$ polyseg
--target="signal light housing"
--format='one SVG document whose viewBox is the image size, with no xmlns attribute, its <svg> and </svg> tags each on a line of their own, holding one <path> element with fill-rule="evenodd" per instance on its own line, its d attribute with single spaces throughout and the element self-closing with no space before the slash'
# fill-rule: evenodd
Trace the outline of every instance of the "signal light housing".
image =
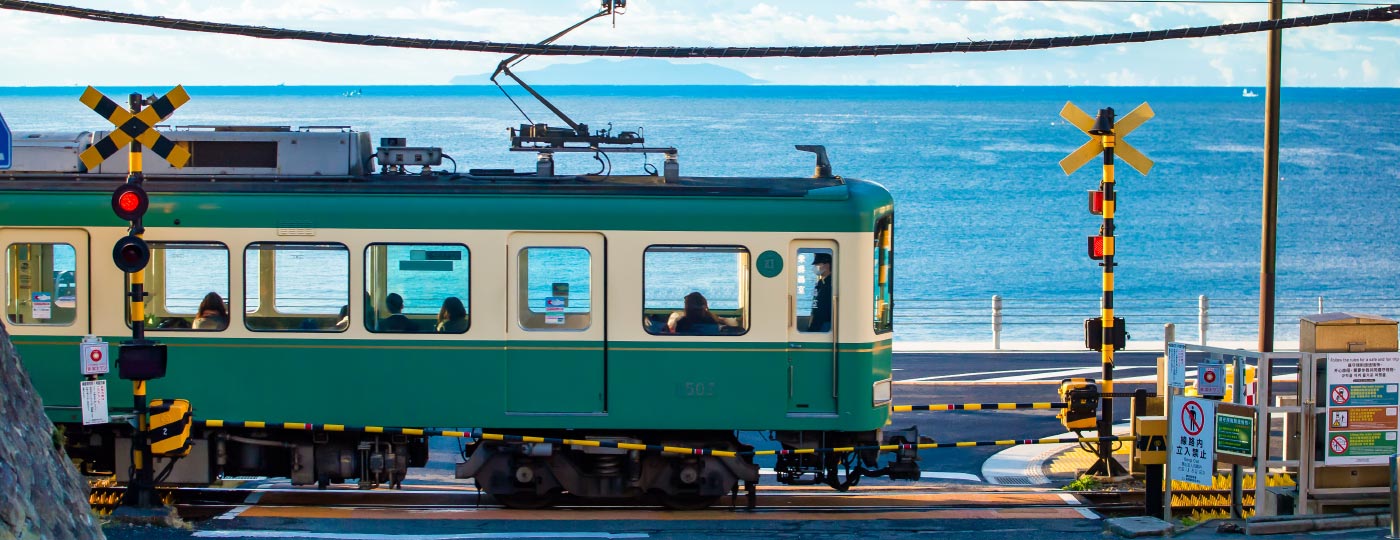
<svg viewBox="0 0 1400 540">
<path fill-rule="evenodd" d="M 116 266 L 125 273 L 134 273 L 143 270 L 149 262 L 151 254 L 149 246 L 144 240 L 133 235 L 128 235 L 118 240 L 113 249 L 113 259 Z"/>
<path fill-rule="evenodd" d="M 112 197 L 112 209 L 119 219 L 130 221 L 138 221 L 148 209 L 149 203 L 148 195 L 140 185 L 134 184 L 123 184 L 114 191 Z"/>
<path fill-rule="evenodd" d="M 1092 215 L 1102 215 L 1104 206 L 1104 192 L 1100 190 L 1091 190 L 1088 192 L 1089 196 L 1089 210 Z"/>
<path fill-rule="evenodd" d="M 1102 260 L 1104 257 L 1104 237 L 1097 235 L 1088 237 L 1088 242 L 1087 249 L 1089 257 L 1094 260 Z"/>
<path fill-rule="evenodd" d="M 166 374 L 168 362 L 166 345 L 148 340 L 121 342 L 116 360 L 118 367 L 119 378 L 127 380 L 151 380 L 163 378 Z"/>
<path fill-rule="evenodd" d="M 1090 350 L 1102 352 L 1104 345 L 1104 339 L 1103 317 L 1084 320 L 1085 340 L 1085 347 Z M 1110 344 L 1114 351 L 1125 349 L 1126 340 L 1130 337 L 1126 330 L 1124 318 L 1114 317 Z"/>
</svg>

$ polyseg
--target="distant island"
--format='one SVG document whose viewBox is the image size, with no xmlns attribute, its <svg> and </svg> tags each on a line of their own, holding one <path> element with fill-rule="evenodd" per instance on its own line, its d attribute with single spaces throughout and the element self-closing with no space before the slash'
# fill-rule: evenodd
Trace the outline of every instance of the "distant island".
<svg viewBox="0 0 1400 540">
<path fill-rule="evenodd" d="M 739 71 L 713 64 L 676 64 L 660 59 L 629 59 L 620 61 L 598 59 L 576 64 L 557 64 L 531 71 L 513 71 L 530 85 L 747 85 L 763 84 L 767 82 L 749 76 Z M 490 73 L 454 76 L 449 83 L 456 85 L 478 85 L 489 84 Z"/>
</svg>

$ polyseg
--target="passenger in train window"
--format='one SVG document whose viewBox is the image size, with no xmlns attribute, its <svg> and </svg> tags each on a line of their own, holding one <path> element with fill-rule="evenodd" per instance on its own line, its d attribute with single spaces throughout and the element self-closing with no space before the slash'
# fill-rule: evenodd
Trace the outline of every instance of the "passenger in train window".
<svg viewBox="0 0 1400 540">
<path fill-rule="evenodd" d="M 812 266 L 816 267 L 817 281 L 814 287 L 814 295 L 807 332 L 829 332 L 831 327 L 832 303 L 831 277 L 832 273 L 832 256 L 828 253 L 815 253 Z"/>
<path fill-rule="evenodd" d="M 464 333 L 468 328 L 467 312 L 464 305 L 460 299 L 456 297 L 447 297 L 444 301 L 437 318 L 436 332 L 441 333 Z"/>
<path fill-rule="evenodd" d="M 341 306 L 335 328 L 340 331 L 343 331 L 349 328 L 350 320 L 349 314 L 350 310 L 350 306 L 348 304 Z"/>
<path fill-rule="evenodd" d="M 729 321 L 712 313 L 709 309 L 707 299 L 700 292 L 691 292 L 684 297 L 684 312 L 673 313 L 668 323 L 668 328 L 673 334 L 719 335 L 724 328 L 732 326 Z"/>
<path fill-rule="evenodd" d="M 210 292 L 204 297 L 199 306 L 196 318 L 193 323 L 193 328 L 197 330 L 223 330 L 227 327 L 229 320 L 228 310 L 221 296 L 214 292 Z"/>
<path fill-rule="evenodd" d="M 386 296 L 385 304 L 387 309 L 391 315 L 380 321 L 378 327 L 378 331 L 383 332 L 393 332 L 410 333 L 416 331 L 415 323 L 401 313 L 403 309 L 404 302 L 402 296 L 396 293 L 391 293 Z"/>
</svg>

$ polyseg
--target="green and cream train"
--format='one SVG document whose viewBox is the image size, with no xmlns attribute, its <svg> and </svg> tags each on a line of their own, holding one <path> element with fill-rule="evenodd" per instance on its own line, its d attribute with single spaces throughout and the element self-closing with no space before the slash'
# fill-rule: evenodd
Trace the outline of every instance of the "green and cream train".
<svg viewBox="0 0 1400 540">
<path fill-rule="evenodd" d="M 179 171 L 148 154 L 145 186 L 151 201 L 144 223 L 153 254 L 145 277 L 147 336 L 169 345 L 168 376 L 149 382 L 149 396 L 190 399 L 197 420 L 228 420 L 196 426 L 193 454 L 180 460 L 167 482 L 206 483 L 222 475 L 285 476 L 300 485 L 401 476 L 427 460 L 427 438 L 396 434 L 254 429 L 242 421 L 481 429 L 485 432 L 731 450 L 743 449 L 737 431 L 767 432 L 787 450 L 880 444 L 890 415 L 891 385 L 893 200 L 880 184 L 823 174 L 810 178 L 682 177 L 672 161 L 661 175 L 556 175 L 546 147 L 538 171 L 474 170 L 464 173 L 382 164 L 440 150 L 371 144 L 369 133 L 340 129 L 208 127 L 167 133 L 192 152 L 191 162 Z M 126 159 L 114 159 L 88 171 L 76 155 L 105 133 L 17 134 L 13 169 L 0 172 L 0 248 L 4 253 L 4 323 L 53 421 L 65 426 L 69 452 L 90 471 L 128 472 L 131 428 L 125 423 L 82 426 L 77 353 L 86 334 L 115 343 L 131 337 L 125 279 L 108 256 L 128 227 L 111 212 L 112 190 L 126 179 Z M 758 476 L 752 459 L 478 440 L 465 448 L 456 472 L 510 505 L 537 505 L 564 491 L 583 497 L 657 496 L 675 506 L 703 504 Z M 836 466 L 857 464 L 869 476 L 884 455 L 857 453 L 779 455 L 775 468 L 780 482 L 838 484 Z M 113 412 L 131 402 L 130 385 L 108 374 Z M 912 456 L 902 455 L 883 472 L 909 475 Z"/>
</svg>

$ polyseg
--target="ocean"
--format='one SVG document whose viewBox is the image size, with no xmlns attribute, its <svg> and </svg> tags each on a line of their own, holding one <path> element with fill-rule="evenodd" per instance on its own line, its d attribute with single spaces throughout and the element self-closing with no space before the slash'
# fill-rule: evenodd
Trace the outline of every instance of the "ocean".
<svg viewBox="0 0 1400 540">
<path fill-rule="evenodd" d="M 1086 238 L 1098 233 L 1101 217 L 1089 214 L 1087 192 L 1100 184 L 1098 160 L 1066 177 L 1057 162 L 1088 139 L 1057 115 L 1067 100 L 1090 113 L 1111 106 L 1122 116 L 1146 101 L 1157 115 L 1124 139 L 1157 163 L 1146 177 L 1121 164 L 1117 168 L 1117 256 L 1115 306 L 1139 349 L 1162 337 L 1162 324 L 1175 323 L 1178 339 L 1197 342 L 1200 296 L 1209 298 L 1209 340 L 1256 340 L 1259 285 L 1264 95 L 1243 98 L 1241 88 L 1028 87 L 651 87 L 565 86 L 538 89 L 576 121 L 598 128 L 643 131 L 649 146 L 677 146 L 683 175 L 811 175 L 812 155 L 792 149 L 795 144 L 825 144 L 836 174 L 877 181 L 891 190 L 896 201 L 896 342 L 991 342 L 992 296 L 1003 298 L 1002 342 L 1082 341 L 1082 320 L 1098 315 L 1102 269 L 1086 254 Z M 1319 311 L 1351 311 L 1400 318 L 1400 123 L 1400 89 L 1285 88 L 1282 101 L 1277 280 L 1277 340 L 1297 340 L 1298 317 Z M 483 86 L 189 87 L 192 99 L 168 122 L 173 125 L 235 124 L 354 127 L 380 137 L 405 137 L 412 146 L 441 146 L 462 168 L 533 168 L 534 154 L 508 152 L 506 128 L 528 122 L 496 88 Z M 0 111 L 14 132 L 104 130 L 107 123 L 77 101 L 82 88 L 0 88 Z M 534 122 L 563 125 L 521 90 L 507 87 Z M 589 154 L 557 157 L 559 172 L 594 172 L 598 167 Z M 614 155 L 614 173 L 642 172 L 643 157 Z M 99 88 L 109 96 L 167 91 L 169 86 Z"/>
</svg>

